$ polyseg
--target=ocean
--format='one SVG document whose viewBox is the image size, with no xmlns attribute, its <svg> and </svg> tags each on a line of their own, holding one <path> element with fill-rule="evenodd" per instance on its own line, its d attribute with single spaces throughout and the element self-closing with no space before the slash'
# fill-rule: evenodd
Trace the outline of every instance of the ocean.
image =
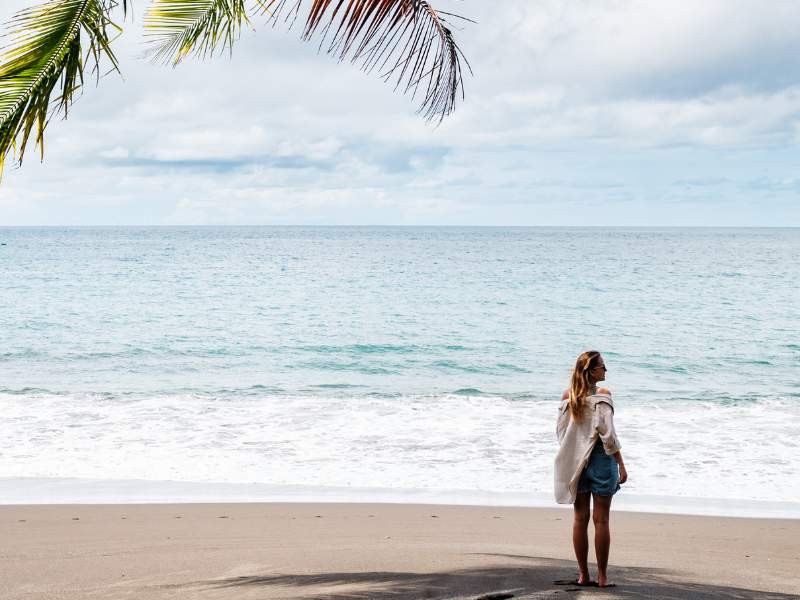
<svg viewBox="0 0 800 600">
<path fill-rule="evenodd" d="M 540 504 L 551 502 L 556 408 L 577 354 L 589 348 L 603 352 L 616 405 L 616 422 L 630 478 L 618 498 L 642 509 L 723 506 L 748 507 L 749 515 L 800 512 L 800 229 L 436 227 L 72 227 L 68 228 L 0 228 L 0 427 L 0 502 L 47 501 L 218 499 L 234 489 L 236 499 L 333 498 Z"/>
</svg>

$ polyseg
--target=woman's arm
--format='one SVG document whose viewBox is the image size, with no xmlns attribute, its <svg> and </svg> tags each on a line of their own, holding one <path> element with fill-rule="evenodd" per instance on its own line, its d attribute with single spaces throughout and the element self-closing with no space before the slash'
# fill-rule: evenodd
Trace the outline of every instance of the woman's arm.
<svg viewBox="0 0 800 600">
<path fill-rule="evenodd" d="M 613 455 L 616 460 L 619 470 L 619 479 L 618 484 L 624 484 L 627 480 L 627 473 L 622 456 L 621 451 L 618 451 Z"/>
<path fill-rule="evenodd" d="M 595 409 L 595 426 L 601 441 L 602 441 L 605 452 L 609 456 L 614 455 L 620 451 L 621 447 L 615 431 L 613 415 L 613 409 L 608 403 L 600 402 Z"/>
<path fill-rule="evenodd" d="M 597 407 L 598 415 L 597 429 L 607 454 L 612 455 L 615 459 L 617 463 L 619 472 L 619 477 L 618 484 L 624 484 L 627 480 L 627 474 L 620 448 L 620 444 L 615 431 L 613 415 L 613 409 L 610 405 L 602 403 Z M 609 395 L 612 393 L 606 388 L 601 388 L 597 392 Z"/>
</svg>

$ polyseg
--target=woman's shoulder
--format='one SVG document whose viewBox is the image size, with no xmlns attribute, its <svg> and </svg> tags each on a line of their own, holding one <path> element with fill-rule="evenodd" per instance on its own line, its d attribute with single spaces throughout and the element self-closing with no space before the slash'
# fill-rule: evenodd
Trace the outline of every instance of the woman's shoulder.
<svg viewBox="0 0 800 600">
<path fill-rule="evenodd" d="M 600 410 L 605 405 L 613 414 L 614 410 L 614 404 L 611 391 L 606 388 L 599 388 L 595 394 L 590 397 L 590 403 L 596 410 Z"/>
</svg>

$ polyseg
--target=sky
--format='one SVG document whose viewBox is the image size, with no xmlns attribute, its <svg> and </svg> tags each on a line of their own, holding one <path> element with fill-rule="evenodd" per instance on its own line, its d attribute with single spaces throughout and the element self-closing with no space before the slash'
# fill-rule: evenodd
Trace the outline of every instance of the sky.
<svg viewBox="0 0 800 600">
<path fill-rule="evenodd" d="M 273 27 L 257 16 L 235 46 L 232 55 L 166 67 L 145 60 L 142 21 L 147 2 L 136 0 L 115 48 L 123 71 L 89 83 L 65 120 L 54 119 L 47 130 L 43 163 L 31 147 L 21 168 L 8 165 L 0 188 L 0 225 L 445 225 L 618 226 L 800 226 L 800 1 L 783 0 L 432 0 L 434 7 L 475 20 L 457 25 L 456 38 L 474 70 L 465 80 L 465 100 L 437 127 L 415 113 L 419 103 L 376 77 L 318 51 L 317 44 L 300 42 L 300 28 Z M 16 10 L 34 4 L 27 0 L 2 0 L 0 19 L 6 23 Z"/>
</svg>

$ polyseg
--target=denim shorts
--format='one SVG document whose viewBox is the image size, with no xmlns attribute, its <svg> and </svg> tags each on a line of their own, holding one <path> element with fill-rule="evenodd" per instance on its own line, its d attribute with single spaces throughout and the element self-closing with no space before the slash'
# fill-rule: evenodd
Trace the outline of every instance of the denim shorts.
<svg viewBox="0 0 800 600">
<path fill-rule="evenodd" d="M 617 463 L 615 458 L 606 454 L 601 440 L 597 440 L 593 448 L 589 460 L 580 477 L 578 485 L 578 493 L 591 492 L 601 496 L 612 496 L 620 489 L 619 482 L 619 472 Z"/>
</svg>

